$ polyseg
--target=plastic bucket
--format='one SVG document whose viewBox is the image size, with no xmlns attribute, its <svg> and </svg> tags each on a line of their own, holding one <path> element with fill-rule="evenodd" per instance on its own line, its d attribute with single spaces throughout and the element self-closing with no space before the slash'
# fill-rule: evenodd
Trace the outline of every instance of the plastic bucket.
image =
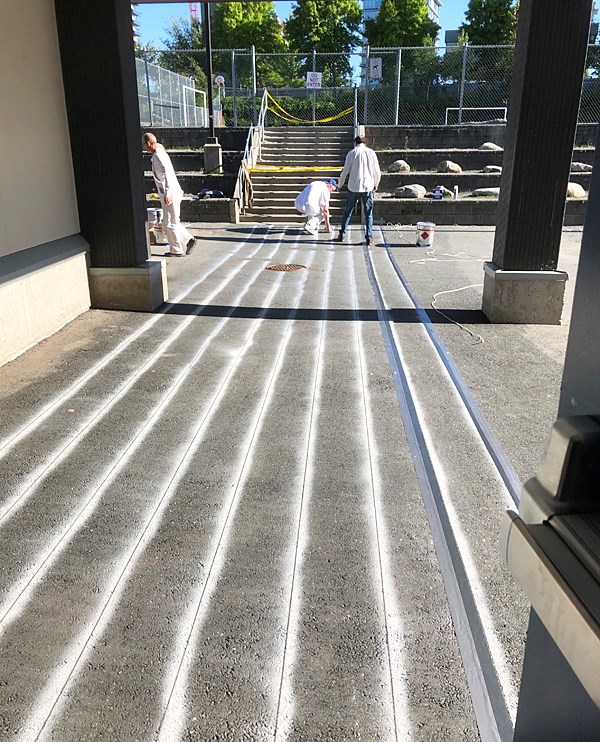
<svg viewBox="0 0 600 742">
<path fill-rule="evenodd" d="M 156 224 L 157 222 L 157 209 L 155 208 L 147 208 L 147 222 L 150 224 Z"/>
<path fill-rule="evenodd" d="M 430 246 L 433 242 L 435 231 L 435 224 L 430 222 L 418 222 L 416 226 L 417 230 L 416 235 L 416 242 L 417 246 Z"/>
</svg>

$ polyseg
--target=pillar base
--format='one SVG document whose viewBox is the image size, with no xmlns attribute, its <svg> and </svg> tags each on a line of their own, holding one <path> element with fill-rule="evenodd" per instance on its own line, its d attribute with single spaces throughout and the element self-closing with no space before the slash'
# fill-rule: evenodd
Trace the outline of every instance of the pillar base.
<svg viewBox="0 0 600 742">
<path fill-rule="evenodd" d="M 204 146 L 204 173 L 222 173 L 222 149 L 220 144 L 216 143 L 210 143 L 206 142 Z"/>
<path fill-rule="evenodd" d="M 162 258 L 147 260 L 139 266 L 123 268 L 97 268 L 93 267 L 89 269 L 89 282 L 92 308 L 132 311 L 152 312 L 168 299 L 168 291 L 166 269 L 166 260 Z"/>
<path fill-rule="evenodd" d="M 533 324 L 560 324 L 564 301 L 565 285 L 569 275 L 561 271 L 513 271 L 500 269 L 493 262 L 485 262 L 484 267 L 483 312 L 492 323 Z"/>
</svg>

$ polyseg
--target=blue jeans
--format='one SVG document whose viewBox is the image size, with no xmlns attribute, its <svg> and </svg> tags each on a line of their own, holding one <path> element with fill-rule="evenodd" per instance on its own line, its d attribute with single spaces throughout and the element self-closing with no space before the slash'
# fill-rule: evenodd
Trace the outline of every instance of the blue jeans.
<svg viewBox="0 0 600 742">
<path fill-rule="evenodd" d="M 348 191 L 343 217 L 342 218 L 341 233 L 345 233 L 349 223 L 357 201 L 360 199 L 362 203 L 365 216 L 366 226 L 366 236 L 367 240 L 372 239 L 373 209 L 373 192 L 358 192 Z"/>
</svg>

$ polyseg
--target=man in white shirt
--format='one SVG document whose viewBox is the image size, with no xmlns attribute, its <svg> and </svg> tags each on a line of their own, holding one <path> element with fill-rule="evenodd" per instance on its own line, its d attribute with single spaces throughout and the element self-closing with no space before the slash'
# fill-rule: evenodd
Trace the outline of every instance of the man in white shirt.
<svg viewBox="0 0 600 742">
<path fill-rule="evenodd" d="M 195 245 L 195 238 L 180 221 L 180 209 L 183 191 L 178 182 L 170 158 L 162 145 L 158 143 L 155 135 L 151 133 L 145 133 L 142 138 L 143 149 L 151 154 L 152 171 L 163 212 L 163 218 L 165 222 L 165 232 L 170 249 L 165 255 L 180 257 L 190 253 Z"/>
<path fill-rule="evenodd" d="M 298 211 L 307 217 L 303 231 L 308 234 L 317 235 L 320 223 L 324 220 L 327 233 L 332 231 L 329 218 L 329 204 L 331 192 L 337 189 L 337 185 L 335 180 L 331 179 L 326 181 L 314 181 L 307 185 L 304 189 L 297 197 L 295 201 L 295 206 Z"/>
<path fill-rule="evenodd" d="M 340 189 L 348 177 L 348 195 L 345 206 L 340 232 L 338 236 L 338 241 L 342 242 L 356 203 L 359 198 L 362 202 L 365 215 L 366 227 L 366 240 L 369 247 L 373 245 L 372 227 L 373 219 L 372 215 L 373 207 L 373 192 L 377 190 L 381 177 L 381 172 L 376 153 L 371 149 L 365 146 L 363 137 L 357 136 L 354 140 L 354 149 L 347 154 L 344 166 L 337 185 Z"/>
</svg>

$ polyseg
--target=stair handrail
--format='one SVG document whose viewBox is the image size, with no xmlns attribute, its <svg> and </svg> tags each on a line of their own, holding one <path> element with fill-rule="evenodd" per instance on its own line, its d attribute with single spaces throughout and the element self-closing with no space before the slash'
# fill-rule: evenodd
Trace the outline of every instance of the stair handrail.
<svg viewBox="0 0 600 742">
<path fill-rule="evenodd" d="M 234 192 L 234 198 L 238 199 L 241 213 L 245 215 L 244 190 L 244 177 L 243 170 L 245 166 L 248 171 L 254 167 L 261 158 L 262 144 L 264 137 L 264 132 L 267 108 L 267 89 L 264 88 L 258 119 L 258 125 L 250 124 L 249 128 L 242 160 L 239 167 L 236 185 Z"/>
</svg>

